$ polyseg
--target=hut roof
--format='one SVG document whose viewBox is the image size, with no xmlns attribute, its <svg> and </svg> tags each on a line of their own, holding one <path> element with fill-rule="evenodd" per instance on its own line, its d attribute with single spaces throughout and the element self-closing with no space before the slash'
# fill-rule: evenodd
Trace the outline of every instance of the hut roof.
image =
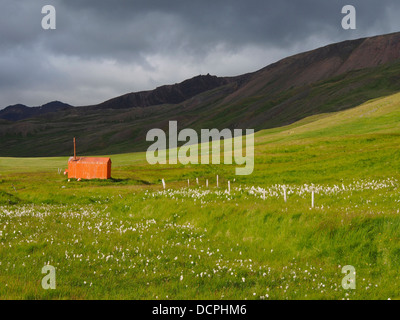
<svg viewBox="0 0 400 320">
<path fill-rule="evenodd" d="M 83 163 L 98 164 L 105 164 L 109 162 L 110 161 L 111 163 L 111 159 L 110 158 L 92 157 L 77 157 L 75 160 L 74 157 L 70 157 L 69 160 L 69 162 Z"/>
</svg>

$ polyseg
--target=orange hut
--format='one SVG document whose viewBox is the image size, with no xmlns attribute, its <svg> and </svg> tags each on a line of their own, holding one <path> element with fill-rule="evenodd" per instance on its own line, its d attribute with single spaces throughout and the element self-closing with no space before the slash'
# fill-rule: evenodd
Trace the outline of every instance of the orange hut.
<svg viewBox="0 0 400 320">
<path fill-rule="evenodd" d="M 76 148 L 75 137 L 74 139 L 74 156 L 69 158 L 68 164 L 68 168 L 64 174 L 68 174 L 68 178 L 83 179 L 107 179 L 111 178 L 111 158 L 89 157 L 76 157 Z"/>
</svg>

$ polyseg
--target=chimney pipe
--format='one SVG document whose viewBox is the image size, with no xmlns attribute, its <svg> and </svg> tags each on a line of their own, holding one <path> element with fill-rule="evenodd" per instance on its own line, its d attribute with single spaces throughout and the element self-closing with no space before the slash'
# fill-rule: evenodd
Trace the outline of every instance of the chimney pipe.
<svg viewBox="0 0 400 320">
<path fill-rule="evenodd" d="M 74 160 L 76 160 L 76 140 L 74 136 L 73 140 L 74 144 Z"/>
</svg>

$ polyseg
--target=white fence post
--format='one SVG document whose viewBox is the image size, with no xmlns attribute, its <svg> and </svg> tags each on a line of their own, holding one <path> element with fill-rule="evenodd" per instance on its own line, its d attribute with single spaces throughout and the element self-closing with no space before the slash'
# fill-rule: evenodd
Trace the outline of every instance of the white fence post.
<svg viewBox="0 0 400 320">
<path fill-rule="evenodd" d="M 230 193 L 230 181 L 228 181 L 228 193 Z"/>
<path fill-rule="evenodd" d="M 314 207 L 314 190 L 312 190 L 311 201 L 311 205 L 313 209 Z"/>
<path fill-rule="evenodd" d="M 286 186 L 283 187 L 284 193 L 284 201 L 286 204 L 287 200 L 287 197 Z"/>
<path fill-rule="evenodd" d="M 217 189 L 219 187 L 219 183 L 218 174 L 216 177 L 216 181 Z"/>
<path fill-rule="evenodd" d="M 199 185 L 198 178 L 196 178 L 196 184 Z"/>
<path fill-rule="evenodd" d="M 208 179 L 206 179 L 206 186 L 208 189 Z"/>
<path fill-rule="evenodd" d="M 164 179 L 162 179 L 163 188 L 165 189 L 166 187 Z"/>
</svg>

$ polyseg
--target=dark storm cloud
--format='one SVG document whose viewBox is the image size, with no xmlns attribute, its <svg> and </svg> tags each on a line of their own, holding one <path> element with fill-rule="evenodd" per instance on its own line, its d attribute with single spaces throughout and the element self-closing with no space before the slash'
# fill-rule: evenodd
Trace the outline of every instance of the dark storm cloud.
<svg viewBox="0 0 400 320">
<path fill-rule="evenodd" d="M 397 6 L 396 1 L 379 2 L 375 0 L 352 1 L 358 12 L 358 31 L 345 32 L 340 28 L 341 8 L 350 1 L 315 0 L 243 1 L 232 0 L 172 1 L 95 1 L 74 1 L 63 2 L 61 10 L 65 10 L 65 22 L 60 11 L 60 27 L 67 31 L 66 39 L 53 40 L 51 47 L 62 52 L 95 55 L 112 54 L 129 52 L 136 53 L 147 53 L 155 51 L 170 51 L 186 50 L 191 53 L 206 54 L 209 48 L 221 42 L 225 43 L 233 49 L 249 44 L 268 45 L 286 47 L 307 38 L 311 35 L 325 32 L 337 39 L 366 34 L 372 25 L 378 23 L 377 33 L 391 31 L 386 19 L 388 5 Z"/>
<path fill-rule="evenodd" d="M 257 0 L 244 1 L 230 0 L 184 0 L 140 1 L 82 0 L 32 0 L 28 1 L 0 0 L 0 108 L 12 103 L 41 104 L 53 99 L 63 99 L 70 103 L 77 104 L 95 103 L 125 92 L 151 88 L 157 85 L 176 82 L 203 72 L 221 75 L 231 75 L 253 71 L 290 54 L 343 40 L 397 31 L 400 29 L 397 17 L 400 12 L 398 1 L 392 0 L 379 1 L 371 0 L 345 1 L 339 0 L 281 0 L 277 1 Z M 346 31 L 341 28 L 341 8 L 348 3 L 357 8 L 357 30 Z M 41 7 L 47 4 L 53 4 L 57 11 L 57 30 L 43 30 L 40 23 L 42 18 Z"/>
</svg>

